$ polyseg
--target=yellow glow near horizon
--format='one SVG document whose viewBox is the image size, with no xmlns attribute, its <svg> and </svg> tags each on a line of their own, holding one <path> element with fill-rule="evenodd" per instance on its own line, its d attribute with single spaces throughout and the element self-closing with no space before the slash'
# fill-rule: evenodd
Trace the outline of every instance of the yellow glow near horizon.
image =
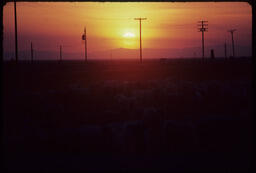
<svg viewBox="0 0 256 173">
<path fill-rule="evenodd" d="M 130 38 L 136 37 L 135 36 L 135 34 L 130 32 L 128 32 L 124 34 L 123 37 Z"/>
<path fill-rule="evenodd" d="M 214 2 L 201 3 L 201 2 L 193 3 L 145 2 L 82 2 L 17 2 L 19 41 L 21 49 L 27 49 L 28 45 L 32 40 L 39 48 L 47 50 L 55 50 L 59 44 L 73 45 L 64 49 L 73 52 L 83 52 L 84 46 L 81 42 L 81 35 L 83 34 L 84 26 L 86 26 L 87 34 L 88 51 L 91 52 L 117 48 L 126 48 L 139 49 L 139 43 L 140 27 L 139 22 L 133 19 L 140 17 L 148 19 L 142 22 L 142 41 L 143 49 L 147 48 L 162 49 L 170 49 L 174 48 L 179 49 L 192 46 L 201 46 L 201 35 L 197 31 L 197 20 L 209 20 L 209 32 L 206 33 L 206 46 L 211 45 L 223 44 L 224 40 L 230 40 L 230 36 L 225 30 L 235 28 L 240 32 L 236 32 L 237 44 L 245 45 L 250 43 L 251 37 L 251 15 L 252 17 L 251 8 L 248 3 L 242 2 L 233 3 L 223 2 L 218 3 Z M 12 40 L 14 29 L 13 2 L 8 2 L 4 7 L 3 15 L 4 33 L 7 39 Z M 6 47 L 13 45 L 13 43 L 8 43 Z M 10 34 L 11 38 L 7 38 Z"/>
<path fill-rule="evenodd" d="M 124 38 L 121 44 L 120 45 L 121 47 L 126 48 L 131 48 L 129 49 L 133 48 L 137 48 L 138 46 L 138 40 L 136 36 L 133 32 L 126 32 L 121 36 Z"/>
</svg>

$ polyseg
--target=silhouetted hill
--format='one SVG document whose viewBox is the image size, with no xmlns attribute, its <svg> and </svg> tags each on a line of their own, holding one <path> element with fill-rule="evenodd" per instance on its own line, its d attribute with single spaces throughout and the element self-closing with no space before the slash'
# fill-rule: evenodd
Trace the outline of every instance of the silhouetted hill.
<svg viewBox="0 0 256 173">
<path fill-rule="evenodd" d="M 201 47 L 185 47 L 187 48 L 175 49 L 177 48 L 163 49 L 159 49 L 147 48 L 143 49 L 143 58 L 147 59 L 160 58 L 201 58 Z M 88 59 L 92 59 L 96 60 L 101 59 L 137 59 L 139 56 L 139 49 L 134 49 L 118 48 L 116 49 L 88 52 Z M 35 59 L 46 60 L 55 60 L 59 59 L 59 51 L 41 51 L 35 50 L 34 55 Z M 206 58 L 210 56 L 210 50 L 214 48 L 215 57 L 224 57 L 224 45 L 216 45 L 214 46 L 206 46 L 205 50 L 205 54 Z M 84 58 L 84 51 L 78 52 L 67 52 L 63 51 L 62 56 L 63 60 L 80 59 Z M 235 50 L 237 57 L 246 56 L 251 56 L 251 47 L 237 45 Z M 19 55 L 20 59 L 25 60 L 30 60 L 30 50 L 22 50 L 24 51 L 19 51 Z M 4 59 L 10 59 L 15 57 L 15 52 L 4 52 Z M 231 45 L 227 45 L 227 55 L 230 56 L 232 52 Z"/>
</svg>

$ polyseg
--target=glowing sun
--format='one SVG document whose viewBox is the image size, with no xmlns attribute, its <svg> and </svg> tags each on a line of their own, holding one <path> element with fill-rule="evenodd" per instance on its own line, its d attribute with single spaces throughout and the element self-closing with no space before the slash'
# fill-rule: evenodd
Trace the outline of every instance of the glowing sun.
<svg viewBox="0 0 256 173">
<path fill-rule="evenodd" d="M 123 37 L 130 38 L 136 37 L 135 36 L 135 34 L 130 32 L 125 32 L 127 33 L 123 34 Z"/>
</svg>

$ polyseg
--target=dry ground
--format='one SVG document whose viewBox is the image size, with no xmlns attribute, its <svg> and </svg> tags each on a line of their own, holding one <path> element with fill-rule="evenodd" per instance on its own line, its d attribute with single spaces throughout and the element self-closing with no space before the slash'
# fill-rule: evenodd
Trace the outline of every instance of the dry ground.
<svg viewBox="0 0 256 173">
<path fill-rule="evenodd" d="M 4 132 L 4 143 L 6 166 L 8 170 L 85 170 L 115 169 L 120 170 L 148 169 L 165 170 L 216 170 L 220 171 L 235 170 L 248 170 L 250 166 L 250 158 L 252 138 L 251 134 L 252 94 L 252 64 L 250 59 L 244 58 L 239 58 L 231 60 L 218 59 L 208 60 L 203 63 L 199 59 L 158 61 L 144 61 L 142 65 L 134 61 L 90 61 L 86 64 L 80 61 L 64 61 L 60 63 L 48 61 L 42 62 L 37 61 L 32 64 L 28 62 L 22 62 L 18 64 L 4 63 L 2 73 L 2 93 Z"/>
</svg>

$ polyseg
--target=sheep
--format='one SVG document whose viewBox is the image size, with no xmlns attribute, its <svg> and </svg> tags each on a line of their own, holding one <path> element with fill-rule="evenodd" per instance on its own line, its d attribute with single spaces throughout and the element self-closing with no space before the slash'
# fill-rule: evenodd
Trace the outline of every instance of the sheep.
<svg viewBox="0 0 256 173">
<path fill-rule="evenodd" d="M 145 134 L 146 152 L 148 154 L 156 154 L 161 152 L 162 138 L 162 133 L 163 117 L 162 113 L 160 111 L 153 107 L 149 107 L 151 108 L 145 108 L 144 110 L 143 121 L 143 125 L 145 129 Z"/>
<path fill-rule="evenodd" d="M 124 95 L 121 94 L 116 96 L 117 100 L 117 101 L 121 106 L 122 107 L 127 111 L 133 109 L 134 105 L 137 101 L 137 98 L 133 96 L 129 97 L 128 97 Z"/>
<path fill-rule="evenodd" d="M 251 143 L 250 138 L 251 140 L 251 129 L 252 127 L 250 121 L 240 117 L 235 118 L 235 117 L 220 116 L 214 115 L 210 117 L 200 120 L 198 123 L 197 129 L 200 142 L 200 146 L 202 151 L 225 152 L 239 153 L 240 152 L 248 152 Z"/>
<path fill-rule="evenodd" d="M 59 129 L 55 131 L 56 142 L 55 142 L 58 146 L 57 151 L 58 150 L 59 147 L 61 151 L 62 149 L 66 152 L 72 152 L 91 154 L 97 154 L 101 152 L 102 138 L 102 127 L 94 125 L 86 125 L 88 126 L 84 126 L 77 128 L 73 128 Z"/>
<path fill-rule="evenodd" d="M 103 141 L 102 140 L 102 127 L 95 125 L 86 125 L 88 126 L 83 126 L 79 128 L 80 136 L 80 146 L 81 151 L 89 152 L 90 153 L 94 153 L 92 154 L 101 152 L 101 146 Z"/>
<path fill-rule="evenodd" d="M 195 126 L 192 125 L 194 124 L 188 124 L 188 123 L 173 121 L 169 120 L 164 122 L 164 146 L 165 150 L 167 153 L 172 152 L 170 153 L 181 152 L 185 152 L 196 151 L 197 140 L 196 137 L 196 130 Z"/>
<path fill-rule="evenodd" d="M 125 130 L 124 134 L 125 140 L 125 145 L 126 153 L 129 154 L 142 154 L 144 153 L 145 145 L 144 129 L 143 125 L 141 121 L 133 121 L 131 122 L 125 122 L 124 124 Z"/>
<path fill-rule="evenodd" d="M 128 155 L 142 154 L 146 151 L 144 151 L 145 147 L 145 140 L 144 129 L 142 121 L 136 120 L 138 121 L 129 121 L 121 123 L 112 123 L 107 125 L 103 128 L 104 130 L 104 140 L 109 139 L 107 140 L 109 141 L 105 142 L 108 146 L 109 151 L 111 151 L 113 155 L 114 154 L 123 155 L 123 154 Z"/>
<path fill-rule="evenodd" d="M 124 134 L 125 128 L 123 123 L 110 123 L 112 124 L 108 124 L 103 128 L 104 132 L 104 139 L 108 138 L 109 139 L 105 142 L 108 146 L 107 150 L 112 152 L 112 154 L 121 154 L 125 152 Z"/>
</svg>

